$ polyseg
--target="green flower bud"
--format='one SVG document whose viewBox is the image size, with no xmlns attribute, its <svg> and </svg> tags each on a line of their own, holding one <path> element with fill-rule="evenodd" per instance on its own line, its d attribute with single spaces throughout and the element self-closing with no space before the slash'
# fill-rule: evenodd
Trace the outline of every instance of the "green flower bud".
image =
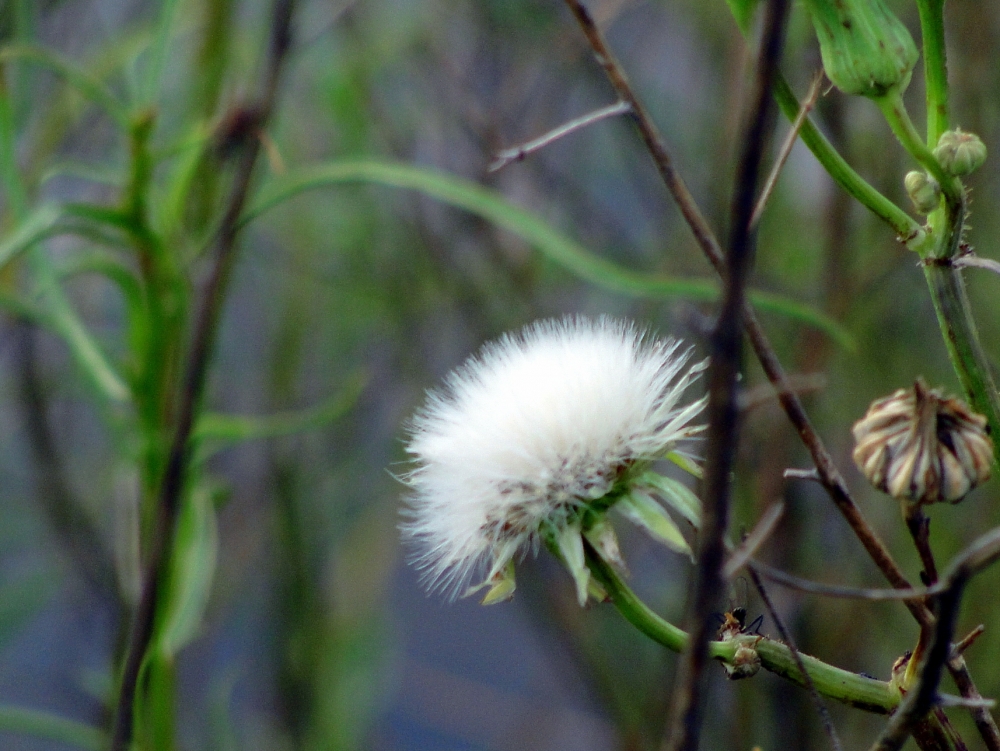
<svg viewBox="0 0 1000 751">
<path fill-rule="evenodd" d="M 913 68 L 918 58 L 918 51 L 907 29 L 888 9 L 882 0 L 806 0 L 819 42 L 826 75 L 839 89 L 848 94 L 879 98 L 893 90 L 904 91 L 909 82 Z"/>
<path fill-rule="evenodd" d="M 945 171 L 954 176 L 963 176 L 971 173 L 983 164 L 987 155 L 986 147 L 978 136 L 972 133 L 964 132 L 957 128 L 943 133 L 933 153 Z"/>
<path fill-rule="evenodd" d="M 909 171 L 904 178 L 904 186 L 916 210 L 922 214 L 929 214 L 939 206 L 941 197 L 940 185 L 926 173 L 919 171 Z"/>
</svg>

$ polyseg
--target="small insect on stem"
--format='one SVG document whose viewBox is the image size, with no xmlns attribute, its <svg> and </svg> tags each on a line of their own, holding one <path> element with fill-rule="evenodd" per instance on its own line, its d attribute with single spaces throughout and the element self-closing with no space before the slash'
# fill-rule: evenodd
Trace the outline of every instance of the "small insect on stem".
<svg viewBox="0 0 1000 751">
<path fill-rule="evenodd" d="M 721 625 L 718 632 L 719 639 L 724 642 L 735 641 L 737 646 L 731 663 L 722 663 L 727 675 L 732 681 L 751 677 L 759 671 L 761 661 L 755 647 L 763 637 L 758 631 L 763 621 L 763 615 L 759 616 L 747 627 L 746 623 L 747 613 L 745 605 L 747 597 L 747 582 L 742 576 L 734 581 L 732 587 L 734 596 L 730 599 L 730 609 L 721 616 Z"/>
</svg>

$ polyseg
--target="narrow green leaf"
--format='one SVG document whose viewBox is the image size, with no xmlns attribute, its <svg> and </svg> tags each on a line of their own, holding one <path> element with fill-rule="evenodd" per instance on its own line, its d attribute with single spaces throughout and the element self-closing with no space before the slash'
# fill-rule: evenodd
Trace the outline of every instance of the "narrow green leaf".
<svg viewBox="0 0 1000 751">
<path fill-rule="evenodd" d="M 73 256 L 56 268 L 56 272 L 61 280 L 79 274 L 94 273 L 103 276 L 119 288 L 127 309 L 127 319 L 130 341 L 134 350 L 138 346 L 141 328 L 145 321 L 146 304 L 141 282 L 132 270 L 116 256 L 106 251 L 95 249 Z"/>
<path fill-rule="evenodd" d="M 73 309 L 61 287 L 51 261 L 36 245 L 44 239 L 63 230 L 59 226 L 60 219 L 65 215 L 65 207 L 43 204 L 26 217 L 11 234 L 0 243 L 0 270 L 14 258 L 28 251 L 35 280 L 35 306 L 44 316 L 44 323 L 65 341 L 75 361 L 103 396 L 113 402 L 126 402 L 131 393 L 122 378 L 118 375 Z"/>
<path fill-rule="evenodd" d="M 191 439 L 197 444 L 211 442 L 213 445 L 208 455 L 225 447 L 242 442 L 289 435 L 322 427 L 341 417 L 353 407 L 367 383 L 367 375 L 359 373 L 352 376 L 337 394 L 319 405 L 305 410 L 291 411 L 260 417 L 227 415 L 208 413 L 199 418 Z"/>
<path fill-rule="evenodd" d="M 82 203 L 67 203 L 61 209 L 66 215 L 86 220 L 113 229 L 129 232 L 133 232 L 134 226 L 129 216 L 119 209 L 96 204 Z"/>
<path fill-rule="evenodd" d="M 43 239 L 55 233 L 57 224 L 62 216 L 62 210 L 58 206 L 51 204 L 43 204 L 27 215 L 10 234 L 0 242 L 0 270 L 11 261 Z"/>
<path fill-rule="evenodd" d="M 110 187 L 121 188 L 123 184 L 123 179 L 119 171 L 102 166 L 91 165 L 80 162 L 70 161 L 56 163 L 46 169 L 39 178 L 39 184 L 43 185 L 56 178 L 65 177 L 74 178 Z"/>
<path fill-rule="evenodd" d="M 43 253 L 36 250 L 31 255 L 36 278 L 40 306 L 44 311 L 48 324 L 66 343 L 75 362 L 102 395 L 111 402 L 124 403 L 130 399 L 130 390 L 125 382 L 112 366 L 101 349 L 74 310 L 61 287 L 49 260 Z"/>
<path fill-rule="evenodd" d="M 274 179 L 261 190 L 256 200 L 242 216 L 240 226 L 245 225 L 271 208 L 304 191 L 346 183 L 373 183 L 391 187 L 416 190 L 443 202 L 477 215 L 519 236 L 552 261 L 589 283 L 620 294 L 635 297 L 677 297 L 706 301 L 716 300 L 719 295 L 718 283 L 708 279 L 683 279 L 633 271 L 595 255 L 533 214 L 509 202 L 499 193 L 466 180 L 428 168 L 371 160 L 328 163 L 295 171 Z M 753 305 L 763 311 L 773 312 L 816 327 L 848 349 L 854 349 L 853 337 L 842 326 L 825 315 L 807 306 L 774 294 L 750 290 L 748 294 Z"/>
<path fill-rule="evenodd" d="M 117 210 L 90 204 L 42 204 L 25 217 L 0 243 L 0 269 L 41 241 L 56 235 L 68 233 L 85 236 L 112 245 L 112 236 L 101 234 L 103 229 L 131 232 L 133 228 L 127 217 Z M 65 219 L 79 219 L 84 221 L 65 223 Z"/>
<path fill-rule="evenodd" d="M 644 529 L 657 539 L 676 552 L 682 553 L 693 557 L 693 553 L 677 525 L 669 516 L 660 504 L 648 494 L 639 489 L 635 489 L 629 494 L 624 496 L 615 506 L 631 521 Z"/>
<path fill-rule="evenodd" d="M 210 593 L 215 571 L 218 551 L 218 537 L 212 491 L 206 485 L 202 484 L 195 487 L 185 501 L 178 519 L 172 559 L 170 565 L 163 620 L 158 624 L 156 641 L 159 654 L 165 658 L 170 658 L 197 636 Z"/>
<path fill-rule="evenodd" d="M 154 103 L 158 95 L 164 66 L 178 8 L 180 4 L 177 0 L 164 0 L 161 5 L 160 14 L 149 51 L 149 58 L 143 90 L 143 99 L 148 104 Z"/>
<path fill-rule="evenodd" d="M 141 282 L 130 268 L 114 255 L 105 251 L 93 249 L 71 257 L 56 267 L 56 273 L 61 278 L 68 278 L 80 274 L 95 273 L 105 277 L 119 288 L 129 310 L 129 318 L 133 319 L 140 314 L 144 307 L 143 292 Z"/>
<path fill-rule="evenodd" d="M 45 712 L 26 708 L 0 705 L 0 731 L 31 736 L 67 744 L 74 747 L 91 751 L 103 751 L 109 742 L 101 730 L 79 722 Z"/>
<path fill-rule="evenodd" d="M 26 44 L 17 44 L 0 48 L 0 62 L 11 60 L 23 60 L 33 62 L 51 70 L 80 92 L 83 96 L 101 107 L 118 125 L 127 130 L 129 126 L 129 117 L 127 109 L 100 80 L 96 79 L 74 62 L 66 60 L 53 51 L 36 45 Z"/>
<path fill-rule="evenodd" d="M 700 528 L 701 518 L 701 502 L 694 492 L 682 483 L 672 478 L 650 471 L 644 474 L 638 481 L 656 491 L 667 505 L 681 515 L 696 528 Z"/>
</svg>

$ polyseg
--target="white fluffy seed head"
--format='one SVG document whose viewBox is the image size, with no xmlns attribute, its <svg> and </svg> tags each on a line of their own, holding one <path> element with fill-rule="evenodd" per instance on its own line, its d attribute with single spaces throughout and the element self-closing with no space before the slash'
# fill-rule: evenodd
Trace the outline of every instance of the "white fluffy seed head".
<svg viewBox="0 0 1000 751">
<path fill-rule="evenodd" d="M 411 489 L 403 531 L 413 544 L 428 587 L 459 595 L 477 571 L 492 576 L 535 543 L 540 527 L 547 524 L 557 530 L 577 507 L 604 496 L 639 467 L 655 461 L 704 427 L 689 425 L 703 408 L 705 399 L 681 405 L 683 392 L 705 367 L 705 362 L 687 368 L 691 353 L 674 340 L 654 340 L 632 323 L 610 319 L 565 318 L 538 322 L 488 345 L 449 376 L 443 389 L 432 393 L 412 421 L 407 449 L 417 466 L 405 479 Z"/>
</svg>

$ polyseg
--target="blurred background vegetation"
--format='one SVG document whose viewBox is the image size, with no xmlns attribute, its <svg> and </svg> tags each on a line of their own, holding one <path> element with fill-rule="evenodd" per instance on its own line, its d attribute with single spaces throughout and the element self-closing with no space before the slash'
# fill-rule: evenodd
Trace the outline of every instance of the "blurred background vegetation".
<svg viewBox="0 0 1000 751">
<path fill-rule="evenodd" d="M 657 749 L 676 658 L 639 636 L 608 607 L 577 608 L 567 574 L 545 555 L 527 565 L 514 602 L 489 608 L 425 596 L 397 538 L 406 418 L 444 374 L 490 338 L 540 317 L 573 313 L 627 315 L 704 350 L 714 306 L 682 296 L 630 297 L 582 280 L 514 233 L 417 191 L 354 183 L 302 194 L 258 218 L 245 230 L 209 381 L 207 408 L 220 414 L 258 416 L 325 405 L 297 434 L 228 444 L 208 462 L 218 541 L 202 564 L 211 589 L 188 644 L 176 655 L 174 748 L 234 750 L 461 749 Z M 497 191 L 599 256 L 635 270 L 708 281 L 712 276 L 627 120 L 605 120 L 495 174 L 486 171 L 494 153 L 614 100 L 612 92 L 559 0 L 303 0 L 295 13 L 295 40 L 266 139 L 259 184 L 308 165 L 374 157 L 443 171 Z M 108 727 L 122 643 L 137 589 L 121 531 L 137 501 L 136 447 L 128 446 L 64 343 L 18 302 L 33 267 L 22 257 L 3 267 L 0 282 L 0 747 L 61 750 L 69 745 L 20 733 L 15 707 L 42 711 L 100 728 Z M 958 392 L 916 258 L 829 180 L 806 150 L 796 146 L 762 224 L 754 286 L 822 310 L 850 332 L 854 349 L 790 317 L 767 313 L 762 319 L 790 373 L 823 376 L 806 403 L 870 520 L 915 581 L 919 566 L 894 503 L 869 488 L 850 463 L 850 427 L 871 400 L 923 377 Z M 106 85 L 133 114 L 151 105 L 156 184 L 182 161 L 193 123 L 213 126 L 259 86 L 270 8 L 261 0 L 2 0 L 0 34 L 4 44 L 40 45 Z M 590 6 L 667 138 L 679 168 L 721 237 L 724 233 L 750 55 L 723 0 L 595 0 Z M 119 124 L 43 64 L 2 57 L 16 169 L 31 206 L 70 201 L 115 205 L 128 175 L 129 144 Z M 764 556 L 781 567 L 823 581 L 881 587 L 878 573 L 818 485 L 782 480 L 784 468 L 806 466 L 806 454 L 749 359 L 744 387 L 762 398 L 747 414 L 738 471 L 736 525 L 751 526 L 766 504 L 784 497 L 788 512 Z M 802 651 L 885 680 L 893 660 L 916 642 L 917 627 L 901 604 L 826 600 L 772 588 Z M 827 743 L 806 693 L 766 673 L 728 684 L 719 669 L 706 714 L 705 748 L 825 748 Z M 954 123 L 981 135 L 992 154 L 1000 154 L 1000 7 L 985 0 L 947 5 Z M 820 101 L 815 120 L 863 175 L 902 206 L 907 159 L 871 105 L 831 92 Z M 113 363 L 127 358 L 127 303 L 107 275 L 74 261 L 101 241 L 76 235 L 51 238 L 45 246 L 69 302 Z M 985 622 L 988 630 L 966 656 L 983 695 L 1000 696 L 1000 570 L 976 578 L 965 600 L 959 632 Z M 623 529 L 633 586 L 674 621 L 682 614 L 688 563 Z M 942 561 L 1000 519 L 996 479 L 957 507 L 932 509 L 932 540 Z M 980 255 L 996 258 L 1000 172 L 990 163 L 973 177 L 971 241 Z M 966 274 L 985 347 L 1000 357 L 1000 278 L 975 269 Z M 808 21 L 795 7 L 783 67 L 801 96 L 820 62 Z M 195 236 L 219 201 L 223 178 L 205 161 L 182 202 L 183 225 Z M 834 705 L 832 714 L 848 749 L 871 742 L 882 719 Z M 20 221 L 8 174 L 0 198 L 0 237 L 9 237 Z M 150 101 L 144 83 L 162 30 L 168 29 L 160 87 Z M 204 280 L 205 261 L 188 246 L 188 277 L 195 290 Z M 901 0 L 891 4 L 918 37 L 915 6 Z M 967 740 L 976 735 L 966 714 L 953 714 Z M 920 112 L 919 74 L 907 95 Z"/>
</svg>

